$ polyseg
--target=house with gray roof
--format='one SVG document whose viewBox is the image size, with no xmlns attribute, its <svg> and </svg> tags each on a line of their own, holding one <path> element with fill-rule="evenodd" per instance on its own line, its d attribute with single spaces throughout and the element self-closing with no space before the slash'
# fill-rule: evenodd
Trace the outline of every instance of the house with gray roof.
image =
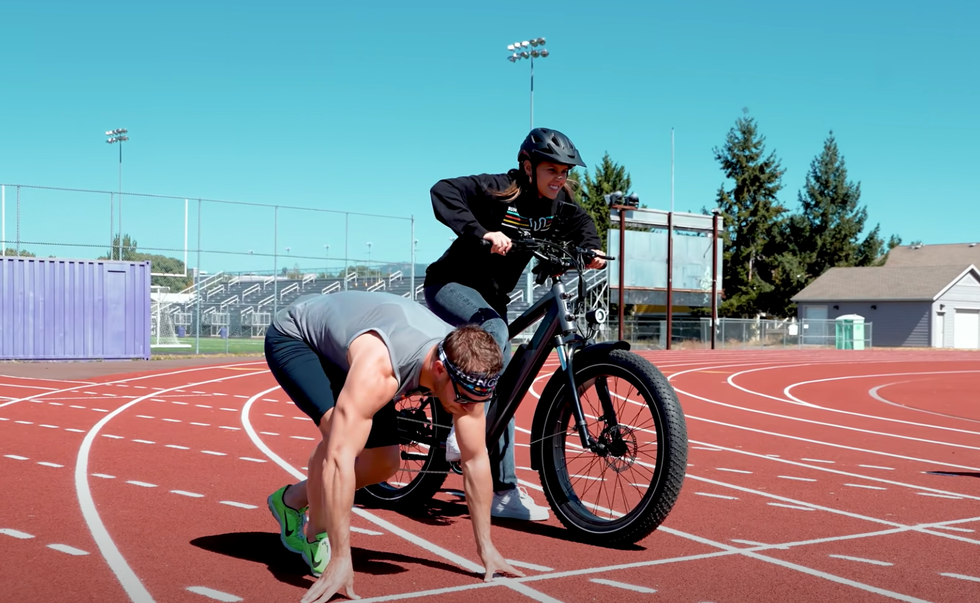
<svg viewBox="0 0 980 603">
<path fill-rule="evenodd" d="M 893 248 L 884 267 L 861 267 L 831 268 L 791 299 L 797 304 L 799 319 L 834 319 L 847 315 L 859 315 L 872 324 L 871 345 L 878 347 L 951 347 L 967 349 L 980 349 L 980 252 L 975 263 L 931 264 L 936 261 L 957 261 L 977 248 L 961 245 L 954 252 L 944 249 L 914 255 L 928 247 L 951 248 L 955 246 L 938 245 L 904 249 L 898 253 Z"/>
</svg>

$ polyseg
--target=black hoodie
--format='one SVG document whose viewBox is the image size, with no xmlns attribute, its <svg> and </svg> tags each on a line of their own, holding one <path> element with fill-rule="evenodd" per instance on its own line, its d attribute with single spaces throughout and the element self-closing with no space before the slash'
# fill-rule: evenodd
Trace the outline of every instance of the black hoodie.
<svg viewBox="0 0 980 603">
<path fill-rule="evenodd" d="M 568 242 L 589 249 L 600 249 L 601 245 L 593 221 L 586 211 L 567 196 L 563 189 L 551 203 L 534 193 L 525 194 L 509 204 L 493 194 L 508 188 L 513 183 L 513 176 L 508 174 L 483 174 L 438 181 L 430 190 L 435 217 L 459 236 L 441 257 L 427 268 L 424 286 L 431 286 L 454 282 L 469 286 L 481 293 L 488 303 L 503 316 L 512 291 L 533 255 L 526 251 L 511 251 L 505 256 L 491 253 L 490 248 L 480 242 L 487 232 L 499 231 L 512 238 L 516 237 L 518 228 L 530 231 L 533 237 Z"/>
</svg>

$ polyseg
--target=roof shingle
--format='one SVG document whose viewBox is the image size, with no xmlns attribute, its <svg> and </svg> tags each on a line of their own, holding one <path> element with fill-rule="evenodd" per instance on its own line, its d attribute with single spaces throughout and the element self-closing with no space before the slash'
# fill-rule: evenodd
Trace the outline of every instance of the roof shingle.
<svg viewBox="0 0 980 603">
<path fill-rule="evenodd" d="M 949 285 L 969 268 L 973 269 L 975 278 L 980 278 L 975 265 L 961 264 L 960 265 L 928 266 L 840 267 L 831 268 L 792 298 L 792 302 L 811 301 L 917 301 L 933 300 Z"/>
</svg>

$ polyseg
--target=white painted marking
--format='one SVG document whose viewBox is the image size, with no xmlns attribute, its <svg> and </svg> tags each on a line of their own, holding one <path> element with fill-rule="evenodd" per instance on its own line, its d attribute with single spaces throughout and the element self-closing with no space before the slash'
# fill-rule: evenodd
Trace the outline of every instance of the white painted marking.
<svg viewBox="0 0 980 603">
<path fill-rule="evenodd" d="M 226 426 L 219 426 L 219 429 L 234 430 L 240 430 L 242 429 L 238 427 Z"/>
<path fill-rule="evenodd" d="M 818 480 L 811 478 L 804 478 L 800 477 L 790 476 L 779 475 L 778 478 L 799 481 L 814 482 Z"/>
<path fill-rule="evenodd" d="M 83 393 L 87 395 L 99 395 L 99 394 L 95 392 L 85 391 L 81 393 Z"/>
<path fill-rule="evenodd" d="M 64 406 L 64 404 L 57 402 L 49 402 L 50 405 L 59 406 Z"/>
<path fill-rule="evenodd" d="M 188 591 L 219 601 L 227 603 L 232 603 L 242 601 L 242 598 L 206 587 L 200 586 L 195 586 L 191 587 L 186 587 Z"/>
<path fill-rule="evenodd" d="M 384 533 L 371 530 L 360 528 L 355 527 L 351 527 L 349 531 L 362 534 L 374 536 L 380 536 Z"/>
<path fill-rule="evenodd" d="M 883 470 L 892 471 L 894 470 L 894 468 L 881 466 L 870 465 L 866 465 L 862 464 L 863 465 L 859 465 L 859 467 L 866 468 Z"/>
<path fill-rule="evenodd" d="M 190 425 L 197 426 L 210 426 L 210 424 L 208 424 L 197 422 L 190 422 Z"/>
<path fill-rule="evenodd" d="M 158 398 L 155 398 L 151 400 L 155 402 L 166 402 L 166 400 Z"/>
<path fill-rule="evenodd" d="M 605 579 L 590 579 L 591 582 L 599 584 L 618 588 L 646 594 L 651 594 L 658 592 L 654 589 L 623 583 Z"/>
<path fill-rule="evenodd" d="M 284 416 L 280 414 L 269 413 L 265 413 L 266 416 L 269 416 L 279 418 L 283 418 Z"/>
<path fill-rule="evenodd" d="M 294 439 L 310 441 L 314 441 L 316 439 L 315 438 L 303 436 L 290 436 L 290 438 Z"/>
<path fill-rule="evenodd" d="M 258 507 L 253 505 L 242 503 L 231 501 L 218 501 L 222 504 L 245 509 L 255 509 Z"/>
<path fill-rule="evenodd" d="M 92 476 L 97 477 L 104 479 L 115 479 L 115 476 L 99 473 L 93 473 Z"/>
<path fill-rule="evenodd" d="M 731 542 L 742 544 L 746 544 L 755 547 L 760 547 L 776 549 L 787 550 L 791 547 L 788 545 L 772 545 L 764 543 L 754 541 L 739 539 L 732 539 Z"/>
<path fill-rule="evenodd" d="M 92 410 L 96 412 L 107 413 L 110 411 L 106 409 L 96 408 L 92 408 Z"/>
<path fill-rule="evenodd" d="M 238 412 L 238 409 L 232 408 L 220 408 L 220 410 L 225 411 L 234 412 Z"/>
<path fill-rule="evenodd" d="M 62 468 L 65 466 L 60 464 L 49 462 L 38 462 L 39 465 L 55 468 Z"/>
<path fill-rule="evenodd" d="M 169 444 L 164 447 L 181 450 L 189 450 L 190 448 L 185 446 Z"/>
<path fill-rule="evenodd" d="M 274 403 L 278 402 L 277 400 L 268 398 L 264 398 L 263 400 L 268 402 L 272 402 Z"/>
<path fill-rule="evenodd" d="M 30 534 L 11 529 L 4 528 L 0 528 L 0 534 L 4 534 L 18 539 L 27 539 L 34 538 L 34 536 Z"/>
<path fill-rule="evenodd" d="M 954 573 L 940 573 L 941 576 L 955 578 L 970 581 L 976 582 L 980 582 L 980 578 L 967 575 L 958 574 Z"/>
<path fill-rule="evenodd" d="M 78 405 L 71 405 L 68 407 L 72 408 L 77 409 L 86 409 L 86 407 Z"/>
<path fill-rule="evenodd" d="M 28 457 L 25 457 L 17 455 L 7 454 L 9 455 L 3 455 L 7 458 L 9 458 L 15 460 L 21 460 L 21 461 L 25 460 L 29 460 Z"/>
<path fill-rule="evenodd" d="M 27 425 L 31 425 L 34 423 L 30 421 L 18 420 L 14 423 Z"/>
<path fill-rule="evenodd" d="M 773 506 L 791 509 L 797 510 L 810 511 L 814 511 L 814 508 L 802 506 L 771 502 L 768 503 L 768 505 Z"/>
<path fill-rule="evenodd" d="M 887 489 L 886 488 L 877 486 L 866 485 L 862 484 L 855 484 L 845 483 L 844 486 L 867 489 L 878 490 L 882 491 Z"/>
<path fill-rule="evenodd" d="M 294 416 L 293 419 L 303 421 L 310 419 L 306 416 L 299 417 L 301 416 Z"/>
<path fill-rule="evenodd" d="M 103 393 L 102 395 L 106 397 L 116 397 L 116 395 L 111 393 Z"/>
<path fill-rule="evenodd" d="M 47 547 L 60 552 L 75 556 L 82 556 L 90 554 L 86 551 L 62 544 L 48 544 Z"/>
<path fill-rule="evenodd" d="M 246 399 L 249 397 L 245 395 L 234 395 L 234 397 L 239 398 Z"/>
<path fill-rule="evenodd" d="M 696 492 L 697 495 L 715 498 L 731 500 L 738 500 L 738 498 L 736 497 L 724 495 L 710 493 L 702 492 Z"/>
<path fill-rule="evenodd" d="M 600 478 L 589 476 L 582 475 L 578 475 L 572 474 L 574 475 L 570 475 L 570 477 L 579 479 L 583 479 L 593 481 L 605 481 L 604 478 Z"/>
<path fill-rule="evenodd" d="M 168 418 L 161 419 L 166 422 L 176 423 L 180 423 L 183 421 L 179 420 L 170 418 Z"/>
<path fill-rule="evenodd" d="M 267 461 L 263 459 L 259 459 L 248 457 L 240 457 L 240 461 L 241 460 L 258 463 L 263 463 L 267 462 Z"/>
<path fill-rule="evenodd" d="M 40 424 L 39 427 L 53 429 L 59 429 L 59 427 L 54 425 L 42 424 Z"/>
<path fill-rule="evenodd" d="M 507 563 L 515 567 L 519 567 L 536 571 L 543 572 L 547 572 L 554 571 L 553 568 L 548 567 L 520 561 L 516 560 L 506 559 Z"/>
<path fill-rule="evenodd" d="M 206 450 L 202 450 L 201 453 L 217 456 L 227 456 L 227 454 L 226 453 L 211 451 Z"/>
<path fill-rule="evenodd" d="M 716 470 L 725 472 L 729 472 L 743 474 L 752 474 L 752 472 L 750 471 L 726 468 L 716 468 Z"/>
<path fill-rule="evenodd" d="M 137 418 L 152 419 L 156 418 L 155 417 L 146 415 L 136 415 Z"/>
<path fill-rule="evenodd" d="M 216 392 L 211 395 L 218 396 L 227 396 L 227 394 L 219 392 Z"/>
<path fill-rule="evenodd" d="M 114 435 L 110 434 L 102 434 L 102 437 L 104 437 L 112 439 L 124 439 L 123 436 Z"/>
<path fill-rule="evenodd" d="M 190 393 L 197 394 L 205 394 L 208 392 L 192 390 L 192 392 Z"/>
<path fill-rule="evenodd" d="M 975 530 L 963 528 L 945 525 L 939 525 L 937 526 L 932 526 L 933 528 L 960 532 L 973 533 Z"/>
<path fill-rule="evenodd" d="M 134 439 L 133 442 L 144 444 L 155 444 L 155 442 L 147 440 L 138 439 Z"/>
<path fill-rule="evenodd" d="M 841 555 L 830 554 L 829 557 L 839 559 L 869 564 L 881 566 L 892 566 L 892 563 L 856 557 Z"/>
<path fill-rule="evenodd" d="M 260 434 L 265 435 L 272 436 L 276 436 L 280 435 L 278 433 L 270 432 L 260 432 Z"/>
<path fill-rule="evenodd" d="M 202 494 L 179 490 L 172 490 L 169 492 L 187 497 L 200 498 L 205 496 Z"/>
<path fill-rule="evenodd" d="M 933 493 L 925 492 L 917 492 L 918 495 L 949 499 L 958 500 L 962 500 L 963 497 L 947 495 Z"/>
<path fill-rule="evenodd" d="M 65 432 L 66 431 L 78 433 L 85 433 L 85 431 L 80 429 L 72 428 L 65 428 Z"/>
<path fill-rule="evenodd" d="M 196 407 L 203 408 L 212 409 L 213 407 L 209 405 L 197 404 L 195 404 Z"/>
<path fill-rule="evenodd" d="M 173 401 L 172 403 L 176 405 L 190 406 L 189 405 L 189 403 L 180 401 Z"/>
<path fill-rule="evenodd" d="M 693 446 L 692 449 L 710 451 L 720 451 L 722 450 L 718 448 L 699 446 Z"/>
<path fill-rule="evenodd" d="M 132 480 L 127 480 L 126 484 L 127 483 L 138 486 L 148 488 L 154 488 L 158 485 L 149 483 Z"/>
</svg>

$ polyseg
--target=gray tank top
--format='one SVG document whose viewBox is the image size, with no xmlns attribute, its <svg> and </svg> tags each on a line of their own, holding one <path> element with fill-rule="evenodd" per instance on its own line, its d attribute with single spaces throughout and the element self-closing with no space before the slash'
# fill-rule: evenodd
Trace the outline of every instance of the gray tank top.
<svg viewBox="0 0 980 603">
<path fill-rule="evenodd" d="M 357 337 L 367 332 L 375 332 L 387 346 L 399 387 L 396 398 L 418 389 L 421 366 L 428 351 L 454 329 L 417 302 L 392 294 L 380 292 L 346 291 L 326 295 L 314 294 L 301 297 L 277 313 L 273 321 L 274 326 L 284 334 L 304 341 L 325 358 L 345 371 L 350 369 L 347 355 L 350 344 Z"/>
</svg>

